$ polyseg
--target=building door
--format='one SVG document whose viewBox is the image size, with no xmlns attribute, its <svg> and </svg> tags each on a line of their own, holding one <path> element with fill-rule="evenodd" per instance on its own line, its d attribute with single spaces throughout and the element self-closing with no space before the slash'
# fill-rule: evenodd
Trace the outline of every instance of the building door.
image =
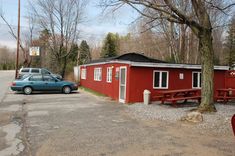
<svg viewBox="0 0 235 156">
<path fill-rule="evenodd" d="M 119 102 L 124 103 L 125 103 L 126 97 L 126 72 L 127 68 L 125 67 L 120 67 L 119 83 Z"/>
</svg>

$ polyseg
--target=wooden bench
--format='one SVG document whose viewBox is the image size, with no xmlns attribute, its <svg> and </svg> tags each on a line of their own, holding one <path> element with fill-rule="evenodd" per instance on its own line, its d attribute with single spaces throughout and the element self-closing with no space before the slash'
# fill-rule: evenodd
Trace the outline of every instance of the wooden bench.
<svg viewBox="0 0 235 156">
<path fill-rule="evenodd" d="M 182 89 L 178 90 L 174 90 L 160 91 L 157 96 L 153 96 L 153 98 L 158 98 L 159 102 L 160 100 L 163 105 L 165 101 L 171 102 L 174 106 L 175 105 L 177 101 L 182 101 L 183 99 L 186 103 L 188 101 L 186 100 L 193 99 L 191 100 L 197 99 L 200 103 L 201 98 L 200 93 L 200 89 Z"/>
<path fill-rule="evenodd" d="M 216 103 L 218 101 L 223 101 L 221 102 L 226 103 L 230 100 L 235 99 L 235 96 L 230 94 L 231 93 L 234 91 L 235 91 L 235 89 L 230 89 L 232 88 L 228 89 L 217 89 L 217 91 L 214 100 L 215 98 Z"/>
<path fill-rule="evenodd" d="M 221 101 L 224 103 L 226 103 L 231 100 L 235 100 L 235 97 L 233 96 L 223 97 L 225 96 L 216 96 L 215 99 L 216 102 Z"/>
<path fill-rule="evenodd" d="M 184 102 L 187 102 L 187 100 L 191 100 L 189 99 L 194 100 L 196 100 L 194 99 L 198 100 L 199 104 L 201 100 L 201 96 L 192 96 L 188 97 L 178 97 L 169 99 L 165 99 L 165 101 L 173 102 L 171 103 L 175 105 L 177 102 L 177 101 L 181 101 L 184 100 Z M 164 103 L 164 101 L 161 102 Z"/>
</svg>

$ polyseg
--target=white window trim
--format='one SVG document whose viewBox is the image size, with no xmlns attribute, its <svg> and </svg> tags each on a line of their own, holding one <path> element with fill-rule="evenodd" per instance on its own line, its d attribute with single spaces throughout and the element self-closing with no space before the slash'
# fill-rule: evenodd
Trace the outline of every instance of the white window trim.
<svg viewBox="0 0 235 156">
<path fill-rule="evenodd" d="M 102 81 L 102 68 L 100 67 L 96 68 L 94 68 L 94 81 Z M 100 78 L 100 79 L 99 80 L 99 78 Z"/>
<path fill-rule="evenodd" d="M 112 83 L 112 71 L 112 67 L 107 67 L 107 71 L 106 80 L 107 83 Z M 110 71 L 111 73 L 109 73 Z"/>
<path fill-rule="evenodd" d="M 87 71 L 87 70 L 83 68 L 81 71 L 82 72 L 81 75 L 81 79 L 86 79 Z"/>
<path fill-rule="evenodd" d="M 168 89 L 169 83 L 169 71 L 154 70 L 153 73 L 153 89 Z M 155 72 L 159 72 L 160 73 L 159 77 L 160 76 L 159 82 L 160 80 L 159 84 L 160 86 L 159 87 L 155 87 L 154 85 L 155 81 Z M 161 84 L 162 86 L 162 73 L 165 72 L 167 73 L 167 78 L 166 87 L 162 87 Z"/>
<path fill-rule="evenodd" d="M 195 89 L 201 89 L 201 87 L 199 86 L 201 86 L 200 82 L 200 78 L 201 72 L 195 72 L 197 71 L 193 72 L 192 73 L 192 88 Z M 194 73 L 197 73 L 198 82 L 197 83 L 197 87 L 195 87 L 193 86 L 194 82 L 193 83 L 194 79 L 193 80 L 194 76 L 193 78 Z"/>
</svg>

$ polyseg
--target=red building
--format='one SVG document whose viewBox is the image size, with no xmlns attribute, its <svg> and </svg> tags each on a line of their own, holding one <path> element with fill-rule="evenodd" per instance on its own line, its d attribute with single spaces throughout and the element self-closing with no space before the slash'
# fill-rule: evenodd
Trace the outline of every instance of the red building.
<svg viewBox="0 0 235 156">
<path fill-rule="evenodd" d="M 149 58 L 145 56 L 135 53 L 129 53 L 116 57 L 98 60 L 93 61 L 88 64 L 82 65 L 80 67 L 81 75 L 80 80 L 81 86 L 88 88 L 106 95 L 120 102 L 124 103 L 143 102 L 143 91 L 146 89 L 150 91 L 152 96 L 157 94 L 157 91 L 164 90 L 186 89 L 193 88 L 201 88 L 201 65 L 179 64 L 174 64 L 154 59 Z M 223 88 L 228 88 L 229 86 L 227 82 L 228 68 L 227 66 L 215 66 L 214 85 L 214 89 Z M 151 100 L 154 101 L 155 99 L 151 96 Z"/>
</svg>

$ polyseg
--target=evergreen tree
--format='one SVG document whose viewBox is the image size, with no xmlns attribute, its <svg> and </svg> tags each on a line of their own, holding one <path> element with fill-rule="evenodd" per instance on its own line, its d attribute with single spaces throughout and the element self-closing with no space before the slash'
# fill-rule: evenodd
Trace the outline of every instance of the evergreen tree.
<svg viewBox="0 0 235 156">
<path fill-rule="evenodd" d="M 75 43 L 74 42 L 71 46 L 69 60 L 70 58 L 70 62 L 71 62 L 75 65 L 77 63 L 77 59 L 79 48 L 77 44 Z"/>
<path fill-rule="evenodd" d="M 226 48 L 229 55 L 228 62 L 230 67 L 232 67 L 233 64 L 235 64 L 235 15 L 234 15 L 231 21 L 231 23 L 229 27 L 227 39 L 226 44 Z"/>
<path fill-rule="evenodd" d="M 118 42 L 119 36 L 118 34 L 108 33 L 104 41 L 104 44 L 102 48 L 101 55 L 99 55 L 103 58 L 107 58 L 110 57 L 117 56 L 118 50 Z"/>
<path fill-rule="evenodd" d="M 90 61 L 91 59 L 90 47 L 89 46 L 85 40 L 84 39 L 81 43 L 79 48 L 80 52 L 78 60 L 79 65 L 80 64 L 84 64 Z"/>
</svg>

